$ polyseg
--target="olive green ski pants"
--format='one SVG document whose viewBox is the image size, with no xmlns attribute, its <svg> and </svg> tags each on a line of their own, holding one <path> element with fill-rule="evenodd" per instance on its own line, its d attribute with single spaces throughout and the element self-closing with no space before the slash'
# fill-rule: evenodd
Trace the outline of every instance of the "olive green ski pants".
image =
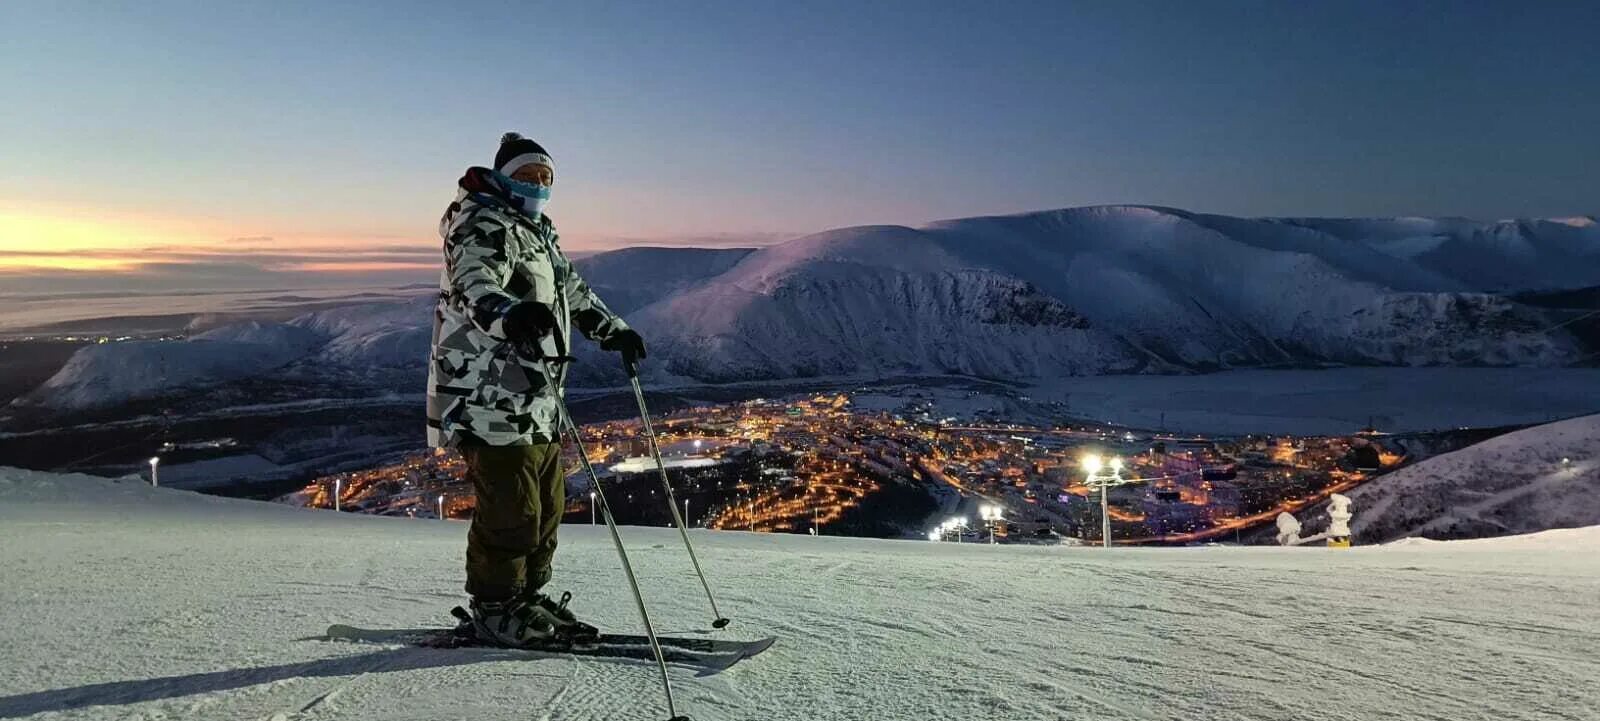
<svg viewBox="0 0 1600 721">
<path fill-rule="evenodd" d="M 463 447 L 461 451 L 466 462 L 466 478 L 474 485 L 477 506 L 468 535 L 465 591 L 477 599 L 492 601 L 504 600 L 525 591 L 536 591 L 550 580 L 559 526 L 565 510 L 565 484 L 560 462 L 560 443 L 550 442 L 530 445 Z"/>
</svg>

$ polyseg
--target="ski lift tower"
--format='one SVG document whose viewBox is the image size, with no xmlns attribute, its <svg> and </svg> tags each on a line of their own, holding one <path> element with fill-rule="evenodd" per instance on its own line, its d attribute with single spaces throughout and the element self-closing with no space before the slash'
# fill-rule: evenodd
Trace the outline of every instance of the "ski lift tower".
<svg viewBox="0 0 1600 721">
<path fill-rule="evenodd" d="M 1104 548 L 1110 548 L 1111 536 L 1109 509 L 1109 493 L 1112 487 L 1132 482 L 1130 479 L 1123 479 L 1120 474 L 1124 464 L 1120 457 L 1113 457 L 1106 463 L 1097 455 L 1092 454 L 1085 457 L 1082 462 L 1084 469 L 1088 475 L 1084 485 L 1100 489 L 1102 518 L 1102 544 Z"/>
</svg>

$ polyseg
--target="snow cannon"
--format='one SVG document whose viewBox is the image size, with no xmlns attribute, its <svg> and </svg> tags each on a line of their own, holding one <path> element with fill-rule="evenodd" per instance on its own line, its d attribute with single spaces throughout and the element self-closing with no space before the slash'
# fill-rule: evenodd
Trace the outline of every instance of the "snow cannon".
<svg viewBox="0 0 1600 721">
<path fill-rule="evenodd" d="M 1276 538 L 1281 545 L 1297 545 L 1302 526 L 1294 516 L 1287 512 L 1281 512 L 1276 519 L 1276 524 L 1278 531 Z"/>
<path fill-rule="evenodd" d="M 1350 548 L 1352 531 L 1348 524 L 1354 515 L 1350 509 L 1352 502 L 1350 498 L 1341 494 L 1335 493 L 1330 496 L 1329 519 L 1329 528 L 1327 534 L 1327 548 Z"/>
</svg>

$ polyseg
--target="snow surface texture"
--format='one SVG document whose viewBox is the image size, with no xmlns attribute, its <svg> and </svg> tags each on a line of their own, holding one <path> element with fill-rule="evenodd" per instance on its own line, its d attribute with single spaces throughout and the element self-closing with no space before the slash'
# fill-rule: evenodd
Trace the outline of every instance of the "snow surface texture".
<svg viewBox="0 0 1600 721">
<path fill-rule="evenodd" d="M 1553 528 L 1567 528 L 1600 524 L 1600 415 L 1592 415 L 1514 432 L 1395 471 L 1347 493 L 1356 507 L 1355 540 L 1368 543 L 1413 536 L 1441 539 L 1503 535 Z"/>
<path fill-rule="evenodd" d="M 1095 549 L 944 544 L 698 531 L 693 537 L 732 626 L 717 635 L 736 638 L 778 635 L 776 647 L 719 675 L 700 678 L 674 669 L 681 710 L 702 721 L 787 719 L 858 721 L 1119 719 L 1194 720 L 1447 719 L 1451 721 L 1574 720 L 1600 718 L 1599 529 L 1524 538 L 1352 549 L 1282 548 Z M 653 665 L 592 659 L 515 659 L 490 650 L 430 650 L 304 640 L 336 622 L 387 629 L 439 623 L 458 598 L 465 524 L 356 516 L 211 497 L 95 478 L 0 469 L 0 608 L 19 622 L 0 625 L 0 719 L 438 719 L 663 720 Z M 673 530 L 623 528 L 658 629 L 682 635 L 708 626 L 711 618 Z M 574 590 L 580 611 L 612 631 L 635 631 L 638 620 L 603 529 L 565 526 L 554 588 Z"/>
<path fill-rule="evenodd" d="M 1600 286 L 1600 227 L 1587 218 L 1481 223 L 1458 219 L 1246 219 L 1143 206 L 1103 206 L 940 222 L 920 228 L 872 225 L 829 231 L 754 251 L 644 248 L 597 254 L 577 262 L 586 279 L 649 339 L 652 355 L 642 370 L 652 379 L 720 382 L 842 375 L 958 374 L 1016 380 L 1127 372 L 1175 372 L 1233 367 L 1312 364 L 1550 366 L 1571 363 L 1590 353 L 1552 314 L 1488 293 Z M 309 314 L 288 324 L 323 334 L 312 361 L 355 368 L 417 367 L 425 356 L 430 298 Z M 97 398 L 109 403 L 125 396 L 86 391 L 110 377 L 146 396 L 150 389 L 260 373 L 271 359 L 241 359 L 239 367 L 215 368 L 202 346 L 178 346 L 168 356 L 193 351 L 197 368 L 151 379 L 148 364 L 124 363 L 114 351 L 91 354 L 58 374 L 31 402 L 68 409 Z M 578 343 L 574 385 L 618 385 L 626 383 L 614 359 L 601 362 L 591 344 Z"/>
</svg>

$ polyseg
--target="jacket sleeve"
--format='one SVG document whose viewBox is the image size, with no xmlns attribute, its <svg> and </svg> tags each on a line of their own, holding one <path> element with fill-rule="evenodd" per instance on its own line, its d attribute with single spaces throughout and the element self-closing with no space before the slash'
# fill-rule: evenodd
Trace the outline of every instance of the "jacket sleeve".
<svg viewBox="0 0 1600 721">
<path fill-rule="evenodd" d="M 560 277 L 565 278 L 562 289 L 566 298 L 572 322 L 583 335 L 593 341 L 602 342 L 629 326 L 616 314 L 610 310 L 581 277 L 559 246 L 552 243 L 554 251 L 553 261 L 562 267 Z"/>
<path fill-rule="evenodd" d="M 516 301 L 506 290 L 503 284 L 508 275 L 509 258 L 505 246 L 509 229 L 503 221 L 490 214 L 479 214 L 462 222 L 449 236 L 445 245 L 445 260 L 450 286 L 474 327 L 498 340 L 506 340 L 503 325 L 505 313 Z"/>
</svg>

